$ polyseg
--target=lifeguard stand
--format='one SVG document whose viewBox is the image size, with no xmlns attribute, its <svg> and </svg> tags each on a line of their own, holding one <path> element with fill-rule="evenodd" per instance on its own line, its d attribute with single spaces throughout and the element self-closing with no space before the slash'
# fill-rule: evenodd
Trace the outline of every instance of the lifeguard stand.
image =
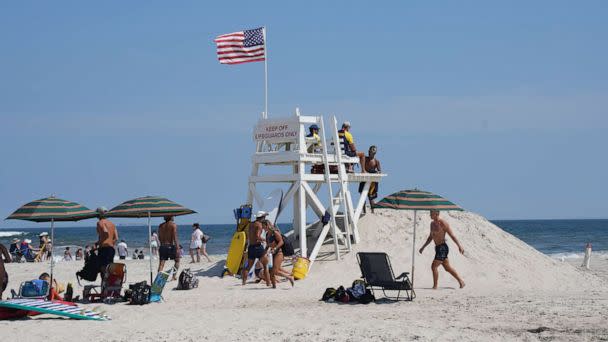
<svg viewBox="0 0 608 342">
<path fill-rule="evenodd" d="M 360 238 L 357 224 L 366 200 L 371 183 L 380 181 L 386 174 L 356 173 L 347 173 L 347 164 L 360 164 L 359 158 L 344 155 L 340 146 L 337 123 L 335 116 L 331 118 L 327 130 L 322 116 L 302 116 L 297 108 L 294 116 L 280 119 L 260 119 L 254 129 L 254 139 L 256 143 L 256 151 L 252 158 L 252 171 L 249 181 L 247 203 L 252 205 L 254 199 L 261 204 L 261 197 L 257 192 L 257 185 L 261 183 L 286 183 L 290 185 L 283 198 L 281 210 L 293 202 L 293 230 L 285 235 L 295 240 L 294 246 L 299 245 L 301 256 L 310 258 L 310 265 L 313 264 L 323 244 L 329 241 L 328 234 L 331 229 L 335 258 L 340 260 L 340 252 L 351 250 L 351 243 L 358 243 Z M 348 184 L 364 182 L 363 190 L 355 207 Z M 307 138 L 308 127 L 315 123 L 319 128 L 320 144 L 313 138 Z M 274 166 L 286 166 L 290 173 L 261 172 Z M 320 200 L 319 192 L 323 184 L 327 185 L 327 205 Z M 307 225 L 307 210 L 309 206 L 316 215 L 318 220 Z M 316 170 L 322 169 L 323 173 L 311 173 L 312 165 L 317 165 Z M 323 224 L 322 217 L 330 217 L 327 223 Z"/>
</svg>

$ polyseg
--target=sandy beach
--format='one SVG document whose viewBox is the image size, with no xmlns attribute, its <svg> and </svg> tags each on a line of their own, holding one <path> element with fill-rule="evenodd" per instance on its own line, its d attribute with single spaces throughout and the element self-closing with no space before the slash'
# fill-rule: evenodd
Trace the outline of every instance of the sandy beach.
<svg viewBox="0 0 608 342">
<path fill-rule="evenodd" d="M 142 306 L 93 304 L 84 305 L 105 311 L 113 319 L 108 322 L 89 322 L 55 318 L 47 315 L 29 319 L 0 322 L 3 339 L 16 340 L 26 331 L 30 340 L 66 341 L 89 339 L 113 341 L 277 340 L 286 341 L 396 341 L 400 340 L 441 341 L 600 341 L 608 339 L 608 290 L 605 283 L 608 278 L 608 259 L 593 259 L 591 271 L 581 269 L 576 261 L 562 262 L 545 256 L 476 214 L 468 213 L 443 214 L 465 247 L 465 256 L 455 254 L 456 247 L 450 242 L 452 263 L 468 285 L 458 290 L 456 281 L 442 271 L 438 290 L 432 290 L 430 266 L 433 255 L 430 249 L 416 259 L 416 300 L 396 303 L 381 300 L 369 305 L 326 303 L 319 300 L 325 288 L 351 284 L 360 274 L 354 253 L 344 255 L 342 261 L 320 260 L 314 265 L 309 278 L 297 282 L 293 289 L 284 281 L 275 291 L 260 284 L 240 285 L 240 280 L 232 277 L 219 278 L 224 263 L 222 256 L 213 256 L 216 262 L 199 264 L 193 268 L 200 280 L 199 288 L 188 291 L 175 291 L 176 282 L 169 282 L 164 292 L 165 302 Z M 409 270 L 411 256 L 412 214 L 403 212 L 380 211 L 374 215 L 368 215 L 361 220 L 362 243 L 355 245 L 355 251 L 386 251 L 390 256 L 396 273 Z M 48 269 L 48 264 L 28 264 L 7 264 L 10 277 L 10 289 Z M 148 262 L 127 260 L 128 284 L 148 278 Z M 74 274 L 81 266 L 79 262 L 58 263 L 55 276 L 62 282 L 74 281 Z M 417 247 L 423 243 L 429 222 L 428 215 L 421 215 L 417 237 Z M 76 285 L 76 294 L 82 289 Z"/>
</svg>

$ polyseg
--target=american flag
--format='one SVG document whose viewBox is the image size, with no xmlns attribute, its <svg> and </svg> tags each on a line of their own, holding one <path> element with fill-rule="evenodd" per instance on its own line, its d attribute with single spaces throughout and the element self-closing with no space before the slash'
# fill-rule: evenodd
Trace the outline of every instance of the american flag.
<svg viewBox="0 0 608 342">
<path fill-rule="evenodd" d="M 263 28 L 255 28 L 257 29 L 248 30 L 226 34 L 218 36 L 214 41 L 216 41 L 218 58 L 221 64 L 236 64 L 261 61 L 265 61 L 265 45 Z"/>
</svg>

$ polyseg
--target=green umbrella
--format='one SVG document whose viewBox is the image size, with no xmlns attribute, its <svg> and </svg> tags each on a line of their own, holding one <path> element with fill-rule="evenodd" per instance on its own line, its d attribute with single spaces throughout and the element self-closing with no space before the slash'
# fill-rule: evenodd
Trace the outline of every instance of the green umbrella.
<svg viewBox="0 0 608 342">
<path fill-rule="evenodd" d="M 77 221 L 92 218 L 98 216 L 95 212 L 77 203 L 50 196 L 49 197 L 33 201 L 22 206 L 5 219 L 16 219 L 37 222 L 51 222 L 51 240 L 53 244 L 55 243 L 54 236 L 54 222 L 59 221 Z M 53 271 L 54 261 L 51 257 L 50 279 L 52 284 L 53 276 Z"/>
<path fill-rule="evenodd" d="M 111 209 L 106 215 L 108 217 L 120 217 L 135 218 L 148 217 L 148 228 L 150 263 L 150 281 L 152 285 L 152 258 L 151 235 L 151 217 L 176 216 L 191 214 L 196 213 L 196 212 L 180 205 L 165 198 L 156 196 L 146 196 L 127 201 Z"/>
<path fill-rule="evenodd" d="M 415 259 L 415 244 L 417 220 L 417 210 L 435 210 L 444 211 L 453 210 L 462 211 L 463 209 L 446 199 L 433 193 L 416 189 L 411 190 L 403 190 L 390 195 L 384 198 L 375 204 L 375 208 L 383 208 L 401 210 L 414 210 L 414 216 L 413 246 L 412 257 L 412 268 L 411 272 L 412 288 L 414 283 Z"/>
</svg>

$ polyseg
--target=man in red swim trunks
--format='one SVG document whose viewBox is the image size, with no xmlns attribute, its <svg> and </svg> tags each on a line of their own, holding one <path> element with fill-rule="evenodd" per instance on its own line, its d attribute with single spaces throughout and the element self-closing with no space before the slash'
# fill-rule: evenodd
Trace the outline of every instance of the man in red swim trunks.
<svg viewBox="0 0 608 342">
<path fill-rule="evenodd" d="M 446 233 L 451 237 L 458 247 L 461 254 L 464 254 L 464 249 L 456 238 L 447 222 L 439 218 L 439 211 L 435 210 L 431 210 L 430 214 L 433 221 L 430 223 L 430 233 L 424 245 L 420 248 L 419 253 L 422 253 L 424 249 L 431 241 L 431 240 L 435 242 L 435 257 L 431 266 L 433 274 L 433 289 L 437 289 L 438 279 L 438 266 L 443 265 L 444 269 L 454 277 L 459 283 L 461 289 L 465 286 L 464 282 L 450 264 L 448 258 L 449 249 L 445 237 Z"/>
</svg>

